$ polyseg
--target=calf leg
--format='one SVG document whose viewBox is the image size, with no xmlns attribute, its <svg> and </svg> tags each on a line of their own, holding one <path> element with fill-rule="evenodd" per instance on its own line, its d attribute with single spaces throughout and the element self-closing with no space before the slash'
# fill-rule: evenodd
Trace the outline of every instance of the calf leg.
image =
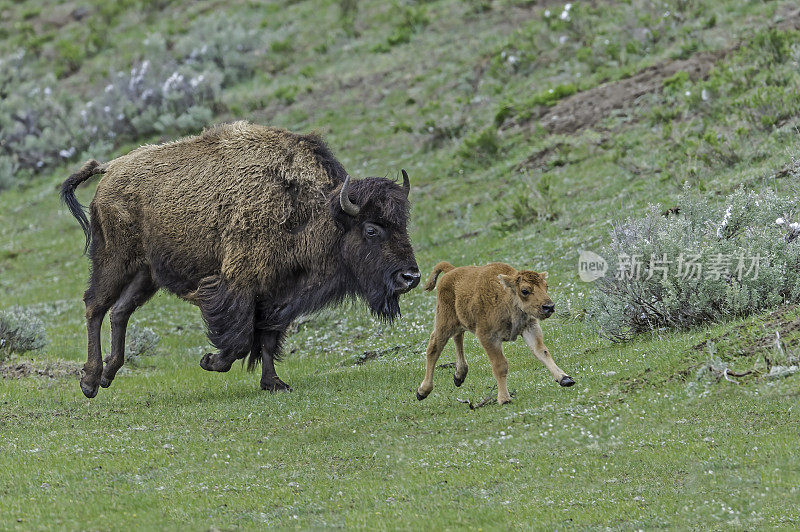
<svg viewBox="0 0 800 532">
<path fill-rule="evenodd" d="M 131 315 L 137 308 L 145 303 L 158 290 L 148 270 L 140 270 L 122 292 L 117 301 L 113 306 L 111 310 L 110 320 L 112 333 L 110 354 L 106 361 L 100 381 L 100 386 L 105 388 L 109 387 L 115 376 L 124 363 L 125 340 L 128 321 Z"/>
<path fill-rule="evenodd" d="M 454 383 L 456 387 L 460 387 L 463 383 L 468 372 L 468 366 L 464 356 L 463 342 L 464 338 L 464 332 L 462 331 L 453 336 L 457 360 L 456 361 L 456 367 L 454 375 Z"/>
<path fill-rule="evenodd" d="M 421 401 L 429 395 L 433 388 L 433 375 L 436 364 L 450 336 L 444 333 L 440 328 L 435 326 L 435 330 L 430 337 L 426 353 L 426 369 L 425 376 L 417 391 L 417 399 Z"/>
<path fill-rule="evenodd" d="M 541 328 L 538 321 L 522 332 L 524 340 L 534 354 L 546 367 L 554 378 L 561 386 L 567 387 L 574 385 L 574 380 L 570 377 L 557 366 L 545 345 L 543 342 L 543 336 Z"/>
<path fill-rule="evenodd" d="M 492 369 L 493 374 L 497 382 L 498 390 L 497 402 L 500 404 L 510 403 L 511 399 L 507 386 L 508 363 L 506 358 L 503 353 L 501 341 L 493 338 L 489 335 L 478 331 L 477 336 L 488 356 Z"/>
<path fill-rule="evenodd" d="M 291 387 L 280 379 L 275 371 L 274 360 L 279 357 L 282 343 L 285 331 L 262 331 L 256 333 L 256 337 L 253 349 L 260 350 L 262 361 L 262 376 L 260 384 L 262 390 L 267 390 L 272 393 L 284 391 L 292 391 Z"/>
</svg>

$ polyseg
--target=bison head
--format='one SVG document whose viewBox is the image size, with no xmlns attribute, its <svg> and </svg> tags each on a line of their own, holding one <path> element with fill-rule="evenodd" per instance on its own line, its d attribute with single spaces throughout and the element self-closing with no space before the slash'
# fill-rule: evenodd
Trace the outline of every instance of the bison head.
<svg viewBox="0 0 800 532">
<path fill-rule="evenodd" d="M 541 320 L 548 318 L 554 313 L 555 306 L 547 292 L 547 272 L 538 273 L 534 271 L 521 271 L 514 275 L 499 275 L 498 279 L 510 290 L 518 306 L 528 315 Z"/>
<path fill-rule="evenodd" d="M 399 295 L 412 289 L 419 283 L 420 274 L 407 233 L 407 225 L 409 206 L 408 195 L 410 186 L 407 174 L 403 169 L 403 186 L 384 178 L 367 178 L 351 182 L 349 175 L 330 201 L 332 215 L 343 230 L 341 250 L 341 260 L 355 284 L 355 293 L 365 300 L 374 314 L 391 321 L 400 314 Z"/>
</svg>

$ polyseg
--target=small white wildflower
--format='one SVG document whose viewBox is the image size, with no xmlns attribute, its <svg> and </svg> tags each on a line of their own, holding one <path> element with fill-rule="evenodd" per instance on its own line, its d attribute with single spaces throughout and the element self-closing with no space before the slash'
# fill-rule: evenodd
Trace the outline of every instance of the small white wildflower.
<svg viewBox="0 0 800 532">
<path fill-rule="evenodd" d="M 571 8 L 571 3 L 567 3 L 564 7 L 565 12 L 566 11 L 569 11 Z"/>
<path fill-rule="evenodd" d="M 103 110 L 104 112 L 109 113 L 111 109 L 110 106 L 104 106 Z"/>
<path fill-rule="evenodd" d="M 551 15 L 551 13 L 549 9 L 546 9 L 544 12 L 544 16 L 545 18 L 549 18 Z"/>
<path fill-rule="evenodd" d="M 725 214 L 721 223 L 717 230 L 717 236 L 722 238 L 724 229 L 727 227 L 732 211 L 732 206 L 729 205 L 726 210 Z"/>
<path fill-rule="evenodd" d="M 559 19 L 566 21 L 569 21 L 569 11 L 567 10 L 561 12 Z"/>
<path fill-rule="evenodd" d="M 104 89 L 107 94 L 113 90 L 113 84 L 108 84 Z"/>
<path fill-rule="evenodd" d="M 516 56 L 514 55 L 509 55 L 507 59 L 507 62 L 511 65 L 512 65 L 516 64 L 519 60 L 520 59 Z"/>
<path fill-rule="evenodd" d="M 701 99 L 704 101 L 708 101 L 709 97 L 708 91 L 704 88 L 701 92 Z"/>
<path fill-rule="evenodd" d="M 59 155 L 63 158 L 67 159 L 74 155 L 76 149 L 74 146 L 67 149 L 63 149 L 59 151 Z"/>
<path fill-rule="evenodd" d="M 780 217 L 776 219 L 775 224 L 778 225 L 782 225 L 785 223 L 785 219 L 781 217 Z"/>
<path fill-rule="evenodd" d="M 788 225 L 788 227 L 793 231 L 800 231 L 800 222 L 794 222 Z"/>
<path fill-rule="evenodd" d="M 689 90 L 685 91 L 685 96 L 691 96 L 691 91 L 687 91 Z"/>
<path fill-rule="evenodd" d="M 568 38 L 566 35 L 561 35 L 559 38 L 559 43 L 562 44 L 563 44 L 567 42 Z"/>
<path fill-rule="evenodd" d="M 49 87 L 45 87 L 44 92 L 44 93 L 46 96 L 50 96 L 51 94 L 51 88 Z"/>
</svg>

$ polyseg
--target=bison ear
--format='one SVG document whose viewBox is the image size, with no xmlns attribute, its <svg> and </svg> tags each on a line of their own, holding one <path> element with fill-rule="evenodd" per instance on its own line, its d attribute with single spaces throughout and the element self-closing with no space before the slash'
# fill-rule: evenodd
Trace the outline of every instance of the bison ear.
<svg viewBox="0 0 800 532">
<path fill-rule="evenodd" d="M 515 289 L 516 285 L 516 280 L 517 280 L 516 276 L 512 276 L 503 274 L 497 275 L 497 277 L 503 285 L 511 289 Z"/>
</svg>

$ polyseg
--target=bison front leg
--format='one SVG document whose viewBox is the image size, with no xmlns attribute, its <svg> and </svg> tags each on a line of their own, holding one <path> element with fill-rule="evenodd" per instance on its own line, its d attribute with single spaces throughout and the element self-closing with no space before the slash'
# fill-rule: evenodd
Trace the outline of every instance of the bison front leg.
<svg viewBox="0 0 800 532">
<path fill-rule="evenodd" d="M 274 361 L 280 359 L 281 347 L 284 335 L 284 331 L 262 331 L 254 344 L 254 349 L 260 349 L 260 353 L 262 362 L 262 375 L 260 385 L 262 390 L 266 390 L 272 393 L 287 391 L 292 391 L 292 388 L 278 377 L 274 365 Z M 255 352 L 250 356 L 257 356 Z"/>
<path fill-rule="evenodd" d="M 225 372 L 229 371 L 233 363 L 237 360 L 243 358 L 246 354 L 231 353 L 223 351 L 216 353 L 206 353 L 201 359 L 200 366 L 207 371 L 221 372 Z"/>
<path fill-rule="evenodd" d="M 536 322 L 527 328 L 522 334 L 526 343 L 534 354 L 546 367 L 554 378 L 560 385 L 566 387 L 571 386 L 576 382 L 557 366 L 545 345 L 543 342 L 543 336 L 541 328 L 538 322 Z"/>
<path fill-rule="evenodd" d="M 219 349 L 219 353 L 208 353 L 201 358 L 200 366 L 207 371 L 228 372 L 235 361 L 245 357 L 252 347 L 253 337 L 254 304 L 252 294 L 232 289 L 222 277 L 213 276 L 202 279 L 199 288 L 190 296 L 198 305 L 208 328 L 208 337 L 212 344 Z"/>
</svg>

